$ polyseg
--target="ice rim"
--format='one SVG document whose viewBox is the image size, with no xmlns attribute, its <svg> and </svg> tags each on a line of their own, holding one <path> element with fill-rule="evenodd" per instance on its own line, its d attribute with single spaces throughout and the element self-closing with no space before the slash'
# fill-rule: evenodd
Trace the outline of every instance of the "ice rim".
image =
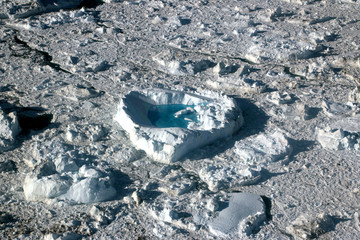
<svg viewBox="0 0 360 240">
<path fill-rule="evenodd" d="M 156 161 L 164 163 L 171 163 L 179 160 L 192 150 L 209 144 L 219 139 L 225 138 L 237 132 L 242 126 L 244 122 L 241 109 L 235 100 L 223 94 L 210 91 L 204 92 L 188 92 L 172 90 L 156 89 L 132 90 L 122 98 L 117 110 L 114 120 L 128 133 L 131 141 L 137 148 L 145 151 L 147 155 Z M 172 104 L 195 105 L 194 108 L 198 115 L 198 121 L 189 123 L 187 128 L 175 127 L 160 128 L 153 125 L 148 117 L 148 111 L 153 106 Z"/>
</svg>

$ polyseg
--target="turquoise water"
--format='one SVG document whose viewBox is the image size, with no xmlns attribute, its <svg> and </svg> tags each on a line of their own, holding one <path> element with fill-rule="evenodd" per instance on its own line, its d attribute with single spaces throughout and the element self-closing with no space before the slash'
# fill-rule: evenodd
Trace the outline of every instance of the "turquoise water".
<svg viewBox="0 0 360 240">
<path fill-rule="evenodd" d="M 177 127 L 183 128 L 187 128 L 189 121 L 184 118 L 190 119 L 191 119 L 191 121 L 197 122 L 198 121 L 196 112 L 182 115 L 178 117 L 175 117 L 175 113 L 188 107 L 192 108 L 196 106 L 194 105 L 172 104 L 168 105 L 159 105 L 153 106 L 149 109 L 148 113 L 148 117 L 151 123 L 155 126 L 160 128 Z"/>
</svg>

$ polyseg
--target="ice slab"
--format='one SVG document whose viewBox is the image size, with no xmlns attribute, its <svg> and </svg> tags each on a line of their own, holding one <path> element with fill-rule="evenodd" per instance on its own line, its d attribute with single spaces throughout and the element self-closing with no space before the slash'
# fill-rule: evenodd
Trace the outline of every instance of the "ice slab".
<svg viewBox="0 0 360 240">
<path fill-rule="evenodd" d="M 224 236 L 234 237 L 237 232 L 241 236 L 250 235 L 253 229 L 263 222 L 266 218 L 265 211 L 265 207 L 264 203 L 262 199 L 259 195 L 248 193 L 232 193 L 231 196 L 228 207 L 221 211 L 219 215 L 209 224 L 209 228 L 212 233 L 220 237 L 226 237 Z"/>
<path fill-rule="evenodd" d="M 243 119 L 240 107 L 236 104 L 235 100 L 225 96 L 211 92 L 199 94 L 168 90 L 158 89 L 148 89 L 139 91 L 132 91 L 124 96 L 118 108 L 118 112 L 114 118 L 129 135 L 131 140 L 136 147 L 143 150 L 156 161 L 167 163 L 173 162 L 178 160 L 190 151 L 197 148 L 208 144 L 218 139 L 226 137 L 237 131 L 243 124 Z"/>
</svg>

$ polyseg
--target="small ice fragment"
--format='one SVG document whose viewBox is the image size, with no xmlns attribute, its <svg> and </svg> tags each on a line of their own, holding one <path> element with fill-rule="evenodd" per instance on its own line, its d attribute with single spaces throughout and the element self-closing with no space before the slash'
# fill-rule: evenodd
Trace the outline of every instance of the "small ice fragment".
<svg viewBox="0 0 360 240">
<path fill-rule="evenodd" d="M 179 111 L 174 114 L 174 116 L 177 118 L 185 116 L 183 115 L 188 115 L 193 113 L 196 111 L 192 108 L 190 107 L 186 107 L 188 108 Z"/>
</svg>

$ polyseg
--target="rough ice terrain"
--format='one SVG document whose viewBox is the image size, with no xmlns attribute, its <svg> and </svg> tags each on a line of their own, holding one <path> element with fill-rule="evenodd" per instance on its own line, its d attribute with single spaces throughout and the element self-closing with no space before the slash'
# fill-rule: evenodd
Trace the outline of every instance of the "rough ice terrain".
<svg viewBox="0 0 360 240">
<path fill-rule="evenodd" d="M 360 235 L 360 165 L 360 6 L 357 0 L 183 1 L 57 0 L 0 0 L 0 239 L 314 239 L 358 239 Z"/>
</svg>

